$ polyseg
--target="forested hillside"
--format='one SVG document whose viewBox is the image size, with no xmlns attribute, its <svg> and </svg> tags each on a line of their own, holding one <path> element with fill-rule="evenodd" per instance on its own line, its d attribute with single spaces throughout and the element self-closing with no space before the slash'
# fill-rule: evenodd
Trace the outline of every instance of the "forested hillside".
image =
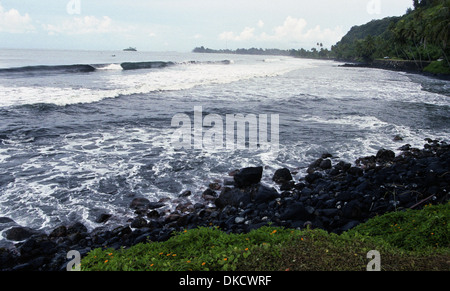
<svg viewBox="0 0 450 291">
<path fill-rule="evenodd" d="M 390 17 L 379 20 L 375 20 L 361 26 L 354 26 L 332 49 L 335 58 L 341 60 L 371 62 L 375 59 L 380 58 L 384 58 L 404 60 L 409 60 L 417 62 L 441 60 L 433 65 L 436 69 L 446 73 L 450 67 L 449 56 L 450 58 L 449 38 L 450 30 L 450 0 L 413 0 L 413 6 L 401 17 Z"/>
</svg>

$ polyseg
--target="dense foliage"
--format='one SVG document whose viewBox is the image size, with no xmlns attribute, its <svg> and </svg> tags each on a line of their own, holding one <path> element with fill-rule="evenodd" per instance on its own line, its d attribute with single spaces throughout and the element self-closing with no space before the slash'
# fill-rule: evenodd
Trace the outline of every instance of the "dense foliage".
<svg viewBox="0 0 450 291">
<path fill-rule="evenodd" d="M 251 48 L 249 49 L 239 48 L 235 50 L 225 49 L 216 49 L 206 48 L 203 46 L 197 47 L 192 51 L 195 53 L 214 53 L 233 54 L 256 55 L 268 55 L 289 56 L 309 58 L 331 58 L 331 52 L 326 48 L 324 48 L 322 43 L 317 43 L 317 47 L 313 47 L 312 49 L 308 50 L 302 49 L 304 48 L 298 50 L 294 49 L 289 50 L 273 49 Z"/>
<path fill-rule="evenodd" d="M 377 58 L 391 58 L 403 60 L 409 60 L 417 62 L 426 61 L 435 61 L 440 59 L 447 68 L 450 67 L 450 63 L 449 59 L 450 55 L 449 41 L 450 27 L 450 0 L 413 0 L 414 9 L 409 9 L 403 17 L 390 17 L 379 20 L 375 20 L 362 26 L 355 26 L 350 31 L 342 40 L 332 47 L 332 52 L 336 58 L 346 60 L 352 60 L 369 62 Z"/>
</svg>

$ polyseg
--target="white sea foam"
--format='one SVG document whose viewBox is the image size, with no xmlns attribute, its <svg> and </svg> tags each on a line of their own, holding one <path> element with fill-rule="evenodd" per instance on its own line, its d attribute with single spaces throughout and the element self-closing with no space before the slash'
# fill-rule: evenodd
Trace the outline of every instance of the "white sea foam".
<svg viewBox="0 0 450 291">
<path fill-rule="evenodd" d="M 109 65 L 97 67 L 96 69 L 99 70 L 123 70 L 122 66 L 119 64 L 109 64 Z"/>
<path fill-rule="evenodd" d="M 0 85 L 0 107 L 14 106 L 40 103 L 53 104 L 61 106 L 72 104 L 98 102 L 106 98 L 114 98 L 125 95 L 142 94 L 158 91 L 186 90 L 198 86 L 216 84 L 223 84 L 260 77 L 271 77 L 280 75 L 290 71 L 311 66 L 313 61 L 286 58 L 274 63 L 254 62 L 255 63 L 236 64 L 231 61 L 229 65 L 219 64 L 210 64 L 177 66 L 161 69 L 128 71 L 124 73 L 120 65 L 113 64 L 97 69 L 103 71 L 118 71 L 114 74 L 102 75 L 100 71 L 89 74 L 86 78 L 97 78 L 92 85 L 87 84 L 82 87 L 68 85 L 59 87 L 50 84 L 46 86 L 33 84 L 25 86 L 17 85 Z"/>
</svg>

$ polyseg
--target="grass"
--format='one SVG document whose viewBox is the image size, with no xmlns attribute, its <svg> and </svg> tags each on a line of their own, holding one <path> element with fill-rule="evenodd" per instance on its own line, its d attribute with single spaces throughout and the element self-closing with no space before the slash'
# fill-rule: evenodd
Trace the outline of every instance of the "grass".
<svg viewBox="0 0 450 291">
<path fill-rule="evenodd" d="M 294 271 L 306 270 L 311 271 L 365 271 L 369 260 L 366 254 L 371 250 L 378 250 L 381 255 L 381 270 L 404 271 L 408 270 L 419 271 L 450 271 L 449 227 L 450 203 L 438 206 L 428 206 L 421 210 L 390 213 L 373 219 L 341 235 L 331 234 L 321 230 L 298 230 L 270 227 L 263 227 L 246 234 L 228 234 L 215 227 L 194 229 L 178 233 L 166 242 L 153 242 L 143 243 L 127 249 L 116 250 L 106 249 L 95 249 L 82 259 L 82 270 L 87 271 Z"/>
</svg>

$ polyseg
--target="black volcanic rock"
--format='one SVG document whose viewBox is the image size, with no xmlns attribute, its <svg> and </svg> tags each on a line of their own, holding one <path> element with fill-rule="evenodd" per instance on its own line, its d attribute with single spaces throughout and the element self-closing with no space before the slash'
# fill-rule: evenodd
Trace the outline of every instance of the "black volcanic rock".
<svg viewBox="0 0 450 291">
<path fill-rule="evenodd" d="M 272 179 L 272 180 L 278 184 L 283 184 L 292 180 L 293 179 L 291 173 L 289 169 L 285 168 L 284 168 L 276 171 Z"/>
<path fill-rule="evenodd" d="M 234 175 L 235 186 L 239 188 L 242 188 L 250 186 L 259 183 L 261 180 L 263 171 L 263 167 L 250 167 L 248 168 L 244 168 Z"/>
</svg>

